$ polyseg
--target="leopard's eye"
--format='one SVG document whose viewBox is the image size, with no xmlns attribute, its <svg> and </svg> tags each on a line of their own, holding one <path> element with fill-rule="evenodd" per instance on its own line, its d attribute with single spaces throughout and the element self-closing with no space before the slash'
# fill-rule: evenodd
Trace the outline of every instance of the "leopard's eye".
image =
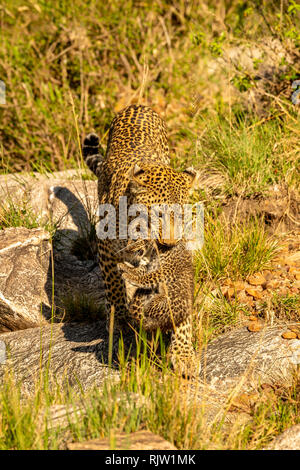
<svg viewBox="0 0 300 470">
<path fill-rule="evenodd" d="M 138 256 L 143 256 L 144 252 L 144 251 L 145 250 L 141 249 L 139 250 L 138 251 Z"/>
</svg>

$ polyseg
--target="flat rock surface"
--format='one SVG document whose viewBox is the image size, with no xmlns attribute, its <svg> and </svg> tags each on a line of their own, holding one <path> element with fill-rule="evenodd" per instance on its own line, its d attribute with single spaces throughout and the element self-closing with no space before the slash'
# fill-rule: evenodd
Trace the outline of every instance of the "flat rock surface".
<svg viewBox="0 0 300 470">
<path fill-rule="evenodd" d="M 88 180 L 67 180 L 63 179 L 57 180 L 50 179 L 47 183 L 47 201 L 49 212 L 49 216 L 53 223 L 57 224 L 58 230 L 58 235 L 59 245 L 63 248 L 70 246 L 75 238 L 85 236 L 90 232 L 91 222 L 95 221 L 95 217 L 98 205 L 97 188 L 97 182 Z"/>
<path fill-rule="evenodd" d="M 271 443 L 267 448 L 266 450 L 300 450 L 300 424 L 298 424 L 288 429 L 274 439 Z"/>
<path fill-rule="evenodd" d="M 87 312 L 88 306 L 92 306 L 97 318 L 103 308 L 105 294 L 100 270 L 97 262 L 88 259 L 82 260 L 70 253 L 67 248 L 63 249 L 58 249 L 52 244 L 50 234 L 42 229 L 29 229 L 21 227 L 0 230 L 0 332 L 17 330 L 34 327 L 49 322 L 54 311 L 64 317 L 64 311 L 68 306 L 68 302 L 77 303 L 84 305 L 84 299 L 88 299 Z M 85 321 L 83 311 L 81 321 Z"/>
<path fill-rule="evenodd" d="M 79 380 L 84 390 L 95 385 L 100 386 L 109 373 L 116 377 L 118 373 L 107 368 L 108 340 L 104 320 L 90 324 L 75 323 L 47 325 L 40 328 L 33 328 L 20 331 L 0 334 L 0 340 L 5 343 L 6 349 L 7 364 L 15 373 L 17 380 L 21 381 L 23 390 L 28 393 L 34 390 L 35 382 L 41 370 L 49 370 L 49 377 L 55 377 L 58 383 L 63 384 L 67 383 L 75 387 Z M 4 363 L 0 367 L 0 378 L 6 368 Z"/>
<path fill-rule="evenodd" d="M 64 405 L 52 405 L 47 409 L 42 411 L 38 416 L 38 420 L 41 426 L 43 425 L 45 418 L 47 422 L 47 427 L 49 430 L 52 429 L 59 428 L 63 429 L 68 427 L 69 423 L 75 424 L 83 419 L 84 414 L 85 414 L 83 406 L 71 405 L 68 406 Z"/>
<path fill-rule="evenodd" d="M 148 431 L 139 431 L 129 434 L 122 432 L 117 433 L 110 439 L 106 438 L 102 439 L 94 439 L 86 441 L 71 443 L 66 444 L 69 450 L 107 450 L 111 449 L 118 450 L 178 450 L 172 444 L 161 437 Z"/>
<path fill-rule="evenodd" d="M 83 170 L 67 170 L 69 171 L 56 172 L 48 174 L 30 173 L 20 173 L 5 175 L 0 175 L 0 197 L 2 202 L 7 205 L 12 203 L 18 207 L 24 203 L 26 207 L 32 208 L 34 213 L 41 224 L 47 221 L 51 218 L 52 222 L 57 224 L 61 241 L 65 244 L 70 244 L 74 238 L 85 235 L 89 229 L 90 225 L 90 221 L 94 216 L 96 212 L 98 204 L 97 191 L 97 181 L 82 179 L 87 173 Z"/>
<path fill-rule="evenodd" d="M 0 331 L 13 331 L 36 326 L 49 321 L 54 310 L 60 318 L 64 318 L 66 309 L 72 310 L 74 302 L 84 305 L 87 301 L 97 319 L 97 311 L 102 312 L 104 303 L 104 287 L 97 260 L 96 249 L 86 256 L 85 250 L 89 249 L 89 241 L 83 243 L 83 249 L 80 244 L 75 253 L 73 249 L 75 241 L 88 240 L 92 224 L 94 224 L 97 205 L 97 181 L 82 179 L 83 171 L 71 171 L 49 174 L 30 174 L 0 175 L 0 196 L 4 205 L 14 204 L 19 207 L 24 201 L 25 207 L 32 208 L 40 223 L 49 222 L 56 227 L 54 240 L 51 244 L 50 234 L 42 229 L 11 228 L 0 231 Z"/>
<path fill-rule="evenodd" d="M 70 384 L 76 385 L 76 380 L 80 381 L 83 388 L 87 389 L 94 384 L 100 385 L 107 375 L 108 347 L 108 336 L 105 326 L 105 320 L 92 323 L 79 323 L 48 325 L 38 328 L 29 329 L 22 331 L 0 334 L 0 340 L 4 342 L 6 347 L 7 363 L 15 371 L 17 378 L 21 380 L 24 387 L 28 390 L 34 388 L 34 379 L 40 370 L 40 364 L 46 366 L 49 362 L 49 372 L 61 383 L 68 380 Z M 289 385 L 297 367 L 295 351 L 299 353 L 300 343 L 298 339 L 291 340 L 283 339 L 281 335 L 285 328 L 277 327 L 268 327 L 264 332 L 252 333 L 245 328 L 238 329 L 220 337 L 209 344 L 206 350 L 202 352 L 202 370 L 199 378 L 202 385 L 211 387 L 218 393 L 239 385 L 241 390 L 251 387 L 255 387 L 260 383 L 278 383 Z M 191 389 L 197 385 L 197 381 L 187 381 Z M 0 373 L 5 371 L 5 365 L 0 366 Z M 125 338 L 125 342 L 129 342 L 133 338 Z M 202 392 L 200 392 L 199 399 L 201 400 Z M 203 390 L 203 386 L 198 389 Z"/>
<path fill-rule="evenodd" d="M 258 332 L 250 332 L 246 327 L 233 330 L 226 334 L 222 335 L 208 344 L 207 350 L 203 352 L 201 377 L 211 385 L 226 385 L 230 386 L 236 384 L 242 376 L 245 383 L 252 384 L 256 386 L 259 382 L 272 384 L 279 383 L 287 385 L 291 384 L 292 380 L 293 374 L 300 362 L 300 339 L 286 339 L 282 338 L 282 334 L 286 331 L 286 325 L 281 326 L 269 327 L 264 328 Z"/>
<path fill-rule="evenodd" d="M 19 228 L 12 228 L 0 231 L 0 331 L 6 331 L 31 327 L 45 322 L 41 308 L 43 305 L 50 310 L 50 304 L 48 295 L 44 288 L 49 267 L 49 263 L 51 248 L 49 233 L 41 229 L 28 229 L 21 227 Z"/>
</svg>

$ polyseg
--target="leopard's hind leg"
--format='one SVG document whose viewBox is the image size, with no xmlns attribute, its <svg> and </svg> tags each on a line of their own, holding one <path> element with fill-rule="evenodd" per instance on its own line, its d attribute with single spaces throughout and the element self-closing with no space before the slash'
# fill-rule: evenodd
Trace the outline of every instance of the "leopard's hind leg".
<svg viewBox="0 0 300 470">
<path fill-rule="evenodd" d="M 164 332 L 172 331 L 171 345 L 169 352 L 172 364 L 175 370 L 187 377 L 197 377 L 200 372 L 200 360 L 194 350 L 192 343 L 192 333 L 191 316 L 189 316 L 179 323 L 175 323 L 177 316 L 172 314 L 172 305 L 166 294 L 161 293 L 155 294 L 147 294 L 149 300 L 145 302 L 145 291 L 139 288 L 129 305 L 129 316 L 136 322 L 141 322 L 144 330 L 152 332 L 159 328 Z"/>
</svg>

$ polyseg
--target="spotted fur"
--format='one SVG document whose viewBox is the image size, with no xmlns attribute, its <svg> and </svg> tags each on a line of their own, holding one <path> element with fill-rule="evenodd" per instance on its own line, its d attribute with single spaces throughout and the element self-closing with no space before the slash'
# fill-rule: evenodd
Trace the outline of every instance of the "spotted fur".
<svg viewBox="0 0 300 470">
<path fill-rule="evenodd" d="M 199 371 L 199 362 L 192 346 L 192 314 L 194 283 L 194 276 L 191 252 L 186 249 L 185 241 L 181 240 L 176 245 L 161 245 L 151 241 L 133 243 L 133 247 L 129 246 L 128 250 L 132 251 L 135 249 L 140 251 L 144 244 L 144 252 L 139 267 L 135 267 L 128 263 L 119 263 L 119 269 L 123 274 L 123 278 L 126 282 L 127 290 L 131 285 L 137 288 L 129 302 L 128 308 L 130 317 L 137 325 L 142 321 L 143 328 L 148 331 L 155 331 L 158 327 L 164 332 L 172 331 L 171 352 L 171 358 L 175 368 L 181 368 L 185 375 L 196 375 Z"/>
<path fill-rule="evenodd" d="M 169 152 L 166 135 L 166 126 L 162 119 L 149 107 L 133 105 L 126 108 L 116 116 L 111 125 L 109 132 L 106 156 L 102 157 L 98 152 L 99 138 L 94 134 L 89 135 L 84 139 L 83 154 L 88 167 L 98 176 L 98 195 L 100 204 L 108 203 L 113 204 L 116 210 L 117 234 L 119 228 L 119 220 L 118 205 L 120 196 L 126 196 L 128 205 L 134 204 L 142 204 L 148 208 L 154 204 L 182 204 L 186 202 L 195 177 L 195 172 L 189 169 L 183 172 L 176 171 L 169 166 Z M 112 240 L 107 239 L 98 241 L 100 264 L 105 284 L 108 313 L 113 305 L 115 311 L 117 326 L 121 328 L 125 325 L 130 317 L 130 312 L 128 308 L 125 282 L 119 269 L 118 264 L 128 260 L 127 245 L 129 241 L 120 239 L 117 237 Z M 172 246 L 177 243 L 172 239 L 164 240 L 159 238 L 160 245 Z M 180 295 L 178 291 L 178 299 L 175 304 L 180 304 Z M 179 331 L 181 324 L 179 319 L 177 329 Z M 190 295 L 189 297 L 189 312 L 190 310 Z"/>
</svg>

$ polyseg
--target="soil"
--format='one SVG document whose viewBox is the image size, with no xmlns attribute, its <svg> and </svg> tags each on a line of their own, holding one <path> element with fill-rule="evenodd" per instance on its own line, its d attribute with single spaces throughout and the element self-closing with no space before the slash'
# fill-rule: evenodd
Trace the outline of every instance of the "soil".
<svg viewBox="0 0 300 470">
<path fill-rule="evenodd" d="M 295 230 L 300 232 L 300 195 L 293 191 L 289 191 L 284 187 L 275 185 L 266 197 L 261 196 L 244 199 L 237 197 L 231 198 L 224 202 L 223 207 L 223 212 L 230 222 L 236 221 L 242 221 L 250 217 L 256 217 L 261 218 L 265 225 L 267 230 L 272 234 L 280 234 Z"/>
</svg>

